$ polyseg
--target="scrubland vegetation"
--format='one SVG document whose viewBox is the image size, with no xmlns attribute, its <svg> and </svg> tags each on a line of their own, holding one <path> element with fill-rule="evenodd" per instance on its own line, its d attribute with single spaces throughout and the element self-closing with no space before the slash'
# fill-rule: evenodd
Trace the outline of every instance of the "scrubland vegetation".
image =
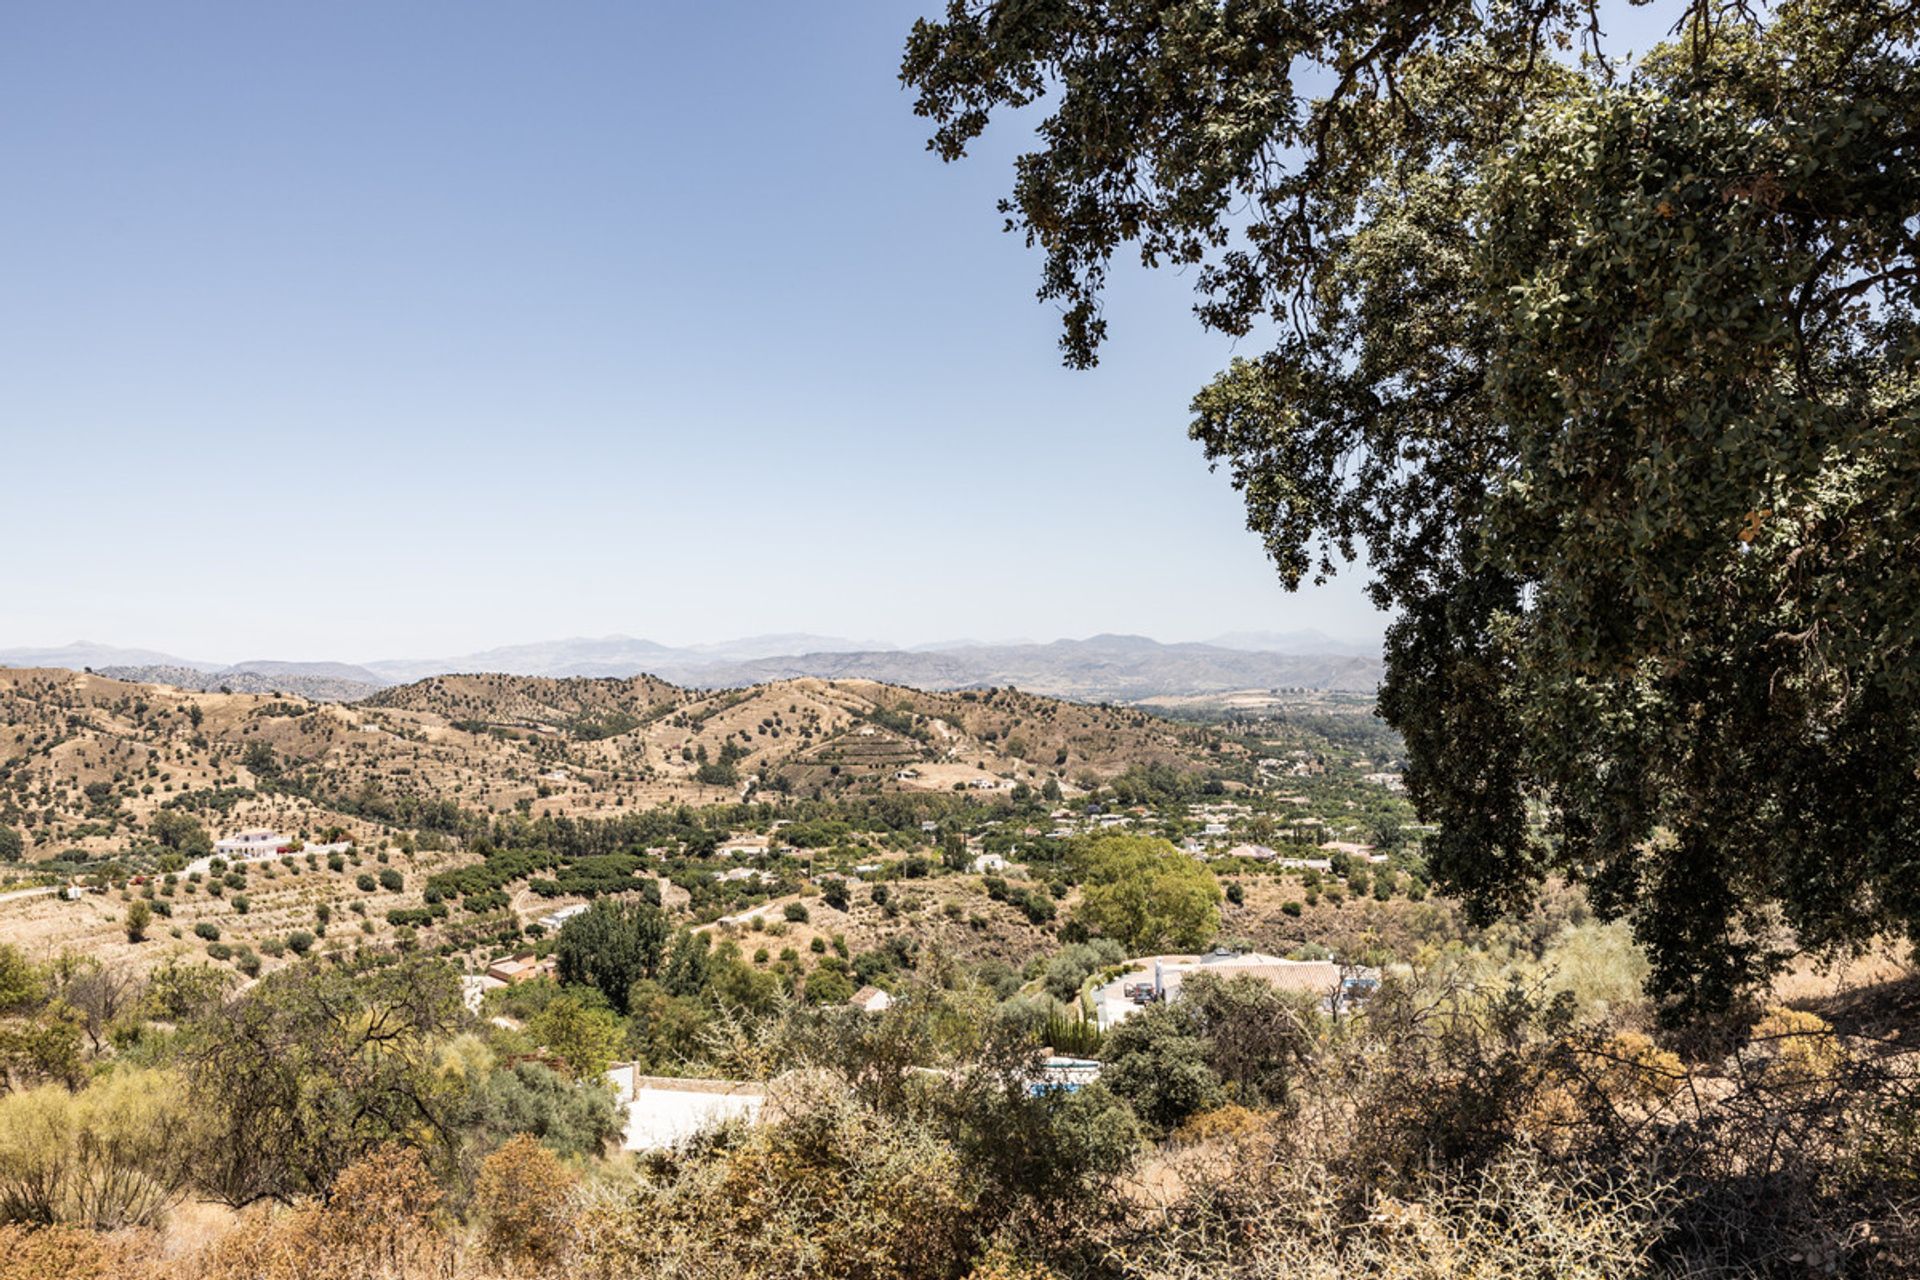
<svg viewBox="0 0 1920 1280">
<path fill-rule="evenodd" d="M 1178 1001 L 1146 1010 L 1097 1041 L 1103 1077 L 1080 1091 L 1037 1089 L 1050 1005 L 1041 991 L 996 988 L 993 969 L 922 954 L 881 1015 L 770 994 L 738 1005 L 703 983 L 679 1039 L 682 1069 L 769 1081 L 764 1122 L 722 1126 L 673 1151 L 620 1156 L 614 1100 L 597 1073 L 626 1040 L 658 1033 L 658 978 L 638 977 L 617 1014 L 591 972 L 576 986 L 511 988 L 486 1021 L 462 1009 L 453 970 L 421 955 L 355 967 L 308 961 L 239 990 L 220 968 L 187 963 L 121 985 L 107 1012 L 89 986 L 112 976 L 72 961 L 44 968 L 1 950 L 7 1092 L 0 1100 L 0 1275 L 12 1277 L 847 1276 L 893 1277 L 1488 1276 L 1914 1275 L 1920 1256 L 1920 1062 L 1898 1035 L 1913 980 L 1669 1031 L 1636 994 L 1642 962 L 1598 925 L 1561 926 L 1537 956 L 1517 928 L 1395 968 L 1366 1008 L 1336 1016 L 1254 979 L 1193 979 Z M 591 954 L 618 952 L 602 928 Z"/>
<path fill-rule="evenodd" d="M 446 828 L 385 826 L 377 844 L 184 874 L 212 843 L 205 811 L 159 808 L 119 859 L 79 869 L 96 894 L 34 900 L 34 920 L 104 921 L 112 948 L 0 948 L 0 1276 L 403 1277 L 680 1276 L 1023 1278 L 1915 1275 L 1920 1062 L 1908 1048 L 1915 988 L 1904 952 L 1887 943 L 1873 966 L 1752 984 L 1711 1014 L 1646 992 L 1652 963 L 1630 920 L 1609 920 L 1563 879 L 1498 919 L 1476 919 L 1427 864 L 1429 829 L 1392 785 L 1401 753 L 1359 704 L 1313 702 L 1212 718 L 1186 768 L 1155 761 L 988 794 L 880 787 L 578 817 L 451 808 Z M 1090 993 L 1140 956 L 1218 943 L 1378 969 L 1373 998 L 1337 1007 L 1254 980 L 1200 977 L 1104 1033 L 1088 1019 Z M 657 1076 L 749 1082 L 768 1091 L 759 1123 L 729 1122 L 675 1148 L 629 1154 L 608 1064 Z M 462 977 L 521 950 L 553 960 L 557 974 L 462 1001 Z M 1099 1060 L 1097 1084 L 1049 1088 L 1048 1051 Z M 532 922 L 559 902 L 587 907 L 553 931 Z M 845 1003 L 867 985 L 894 1000 L 878 1014 Z M 17 883 L 45 883 L 49 863 L 16 862 Z"/>
</svg>

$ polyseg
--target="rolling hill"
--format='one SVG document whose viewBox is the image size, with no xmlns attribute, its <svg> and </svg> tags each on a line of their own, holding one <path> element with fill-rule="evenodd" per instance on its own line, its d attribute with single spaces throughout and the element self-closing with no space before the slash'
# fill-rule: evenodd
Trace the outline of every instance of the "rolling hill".
<svg viewBox="0 0 1920 1280">
<path fill-rule="evenodd" d="M 1217 738 L 1135 709 L 1082 705 L 1004 689 L 931 692 L 867 681 L 801 678 L 727 690 L 688 690 L 651 677 L 558 679 L 501 675 L 440 676 L 380 691 L 362 702 L 342 703 L 242 692 L 208 692 L 53 669 L 0 669 L 0 822 L 22 831 L 34 856 L 109 853 L 139 841 L 157 810 L 183 808 L 219 832 L 254 825 L 312 834 L 336 827 L 366 839 L 422 828 L 456 829 L 458 816 L 515 812 L 598 818 L 662 804 L 711 804 L 748 795 L 830 795 L 851 790 L 1001 790 L 1055 779 L 1065 788 L 1151 762 L 1201 767 L 1220 758 Z"/>
</svg>

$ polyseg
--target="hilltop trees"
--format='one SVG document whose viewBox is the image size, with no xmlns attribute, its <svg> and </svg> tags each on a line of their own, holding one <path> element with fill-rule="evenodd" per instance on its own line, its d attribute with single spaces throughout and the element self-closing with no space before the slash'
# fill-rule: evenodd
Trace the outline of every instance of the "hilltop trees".
<svg viewBox="0 0 1920 1280">
<path fill-rule="evenodd" d="M 1425 846 L 1436 879 L 1483 918 L 1520 904 L 1552 870 L 1587 880 L 1601 909 L 1629 919 L 1653 958 L 1652 987 L 1685 1007 L 1717 1007 L 1768 968 L 1776 911 L 1809 947 L 1839 947 L 1920 920 L 1920 416 L 1916 404 L 1920 94 L 1914 9 L 1884 0 L 1795 1 L 1764 7 L 1673 4 L 1674 41 L 1629 67 L 1609 58 L 1597 0 L 1502 5 L 1219 3 L 952 0 L 943 19 L 916 24 L 902 66 L 943 159 L 959 158 L 995 115 L 1049 100 L 1036 149 L 1018 159 L 1008 224 L 1045 250 L 1041 295 L 1064 304 L 1067 361 L 1091 366 L 1107 330 L 1099 301 L 1117 249 L 1193 270 L 1204 325 L 1272 345 L 1229 366 L 1194 399 L 1191 432 L 1245 495 L 1248 517 L 1290 588 L 1366 555 L 1375 603 L 1395 612 L 1380 710 L 1407 738 L 1407 791 L 1441 832 Z"/>
<path fill-rule="evenodd" d="M 1218 929 L 1222 892 L 1212 872 L 1162 839 L 1131 835 L 1110 835 L 1091 839 L 1073 854 L 1073 864 L 1083 883 L 1083 896 L 1076 918 L 1090 929 L 1122 943 L 1133 953 L 1196 950 L 1210 943 Z"/>
</svg>

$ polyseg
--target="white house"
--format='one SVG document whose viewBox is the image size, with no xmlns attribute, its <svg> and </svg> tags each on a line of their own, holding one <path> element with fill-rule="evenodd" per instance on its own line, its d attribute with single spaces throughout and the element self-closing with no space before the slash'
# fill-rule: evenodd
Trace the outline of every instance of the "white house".
<svg viewBox="0 0 1920 1280">
<path fill-rule="evenodd" d="M 1010 865 L 1007 859 L 999 854 L 983 853 L 973 859 L 970 865 L 971 871 L 977 874 L 1005 871 Z"/>
<path fill-rule="evenodd" d="M 848 1005 L 867 1013 L 880 1013 L 891 1007 L 894 1001 L 890 994 L 876 987 L 869 985 L 863 987 L 848 1000 Z"/>
<path fill-rule="evenodd" d="M 253 859 L 274 857 L 291 850 L 292 840 L 272 830 L 259 829 L 239 832 L 217 841 L 213 848 L 217 855 L 230 859 Z"/>
</svg>

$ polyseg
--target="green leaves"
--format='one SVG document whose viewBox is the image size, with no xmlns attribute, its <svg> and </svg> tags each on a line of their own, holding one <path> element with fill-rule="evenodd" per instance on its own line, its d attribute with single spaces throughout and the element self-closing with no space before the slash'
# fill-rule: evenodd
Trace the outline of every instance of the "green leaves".
<svg viewBox="0 0 1920 1280">
<path fill-rule="evenodd" d="M 1161 838 L 1112 834 L 1090 840 L 1073 855 L 1075 868 L 1082 880 L 1082 899 L 1078 915 L 1091 929 L 1122 944 L 1136 955 L 1162 951 L 1190 951 L 1208 946 L 1218 930 L 1221 889 L 1211 872 Z"/>
<path fill-rule="evenodd" d="M 1442 830 L 1427 851 L 1442 884 L 1483 914 L 1511 908 L 1552 871 L 1589 881 L 1602 907 L 1631 919 L 1654 955 L 1654 987 L 1689 1006 L 1720 1004 L 1772 963 L 1768 922 L 1783 916 L 1805 946 L 1841 946 L 1890 928 L 1920 933 L 1920 514 L 1919 103 L 1912 14 L 1871 0 L 1779 6 L 1761 19 L 1700 10 L 1683 39 L 1626 68 L 1556 58 L 1551 41 L 1582 39 L 1583 6 L 1526 3 L 1499 8 L 1068 0 L 1060 4 L 960 3 L 917 31 L 903 72 L 956 158 L 994 110 L 1052 93 L 1036 151 L 1021 159 L 1009 218 L 1047 250 L 1041 295 L 1068 305 L 1068 362 L 1094 361 L 1106 261 L 1129 243 L 1149 262 L 1197 263 L 1202 323 L 1239 335 L 1274 330 L 1265 354 L 1238 358 L 1194 398 L 1191 433 L 1229 474 L 1287 587 L 1323 578 L 1365 553 L 1375 601 L 1396 611 L 1381 711 L 1408 738 L 1410 793 Z M 1292 77 L 1310 61 L 1333 69 L 1323 96 L 1308 98 Z"/>
</svg>

